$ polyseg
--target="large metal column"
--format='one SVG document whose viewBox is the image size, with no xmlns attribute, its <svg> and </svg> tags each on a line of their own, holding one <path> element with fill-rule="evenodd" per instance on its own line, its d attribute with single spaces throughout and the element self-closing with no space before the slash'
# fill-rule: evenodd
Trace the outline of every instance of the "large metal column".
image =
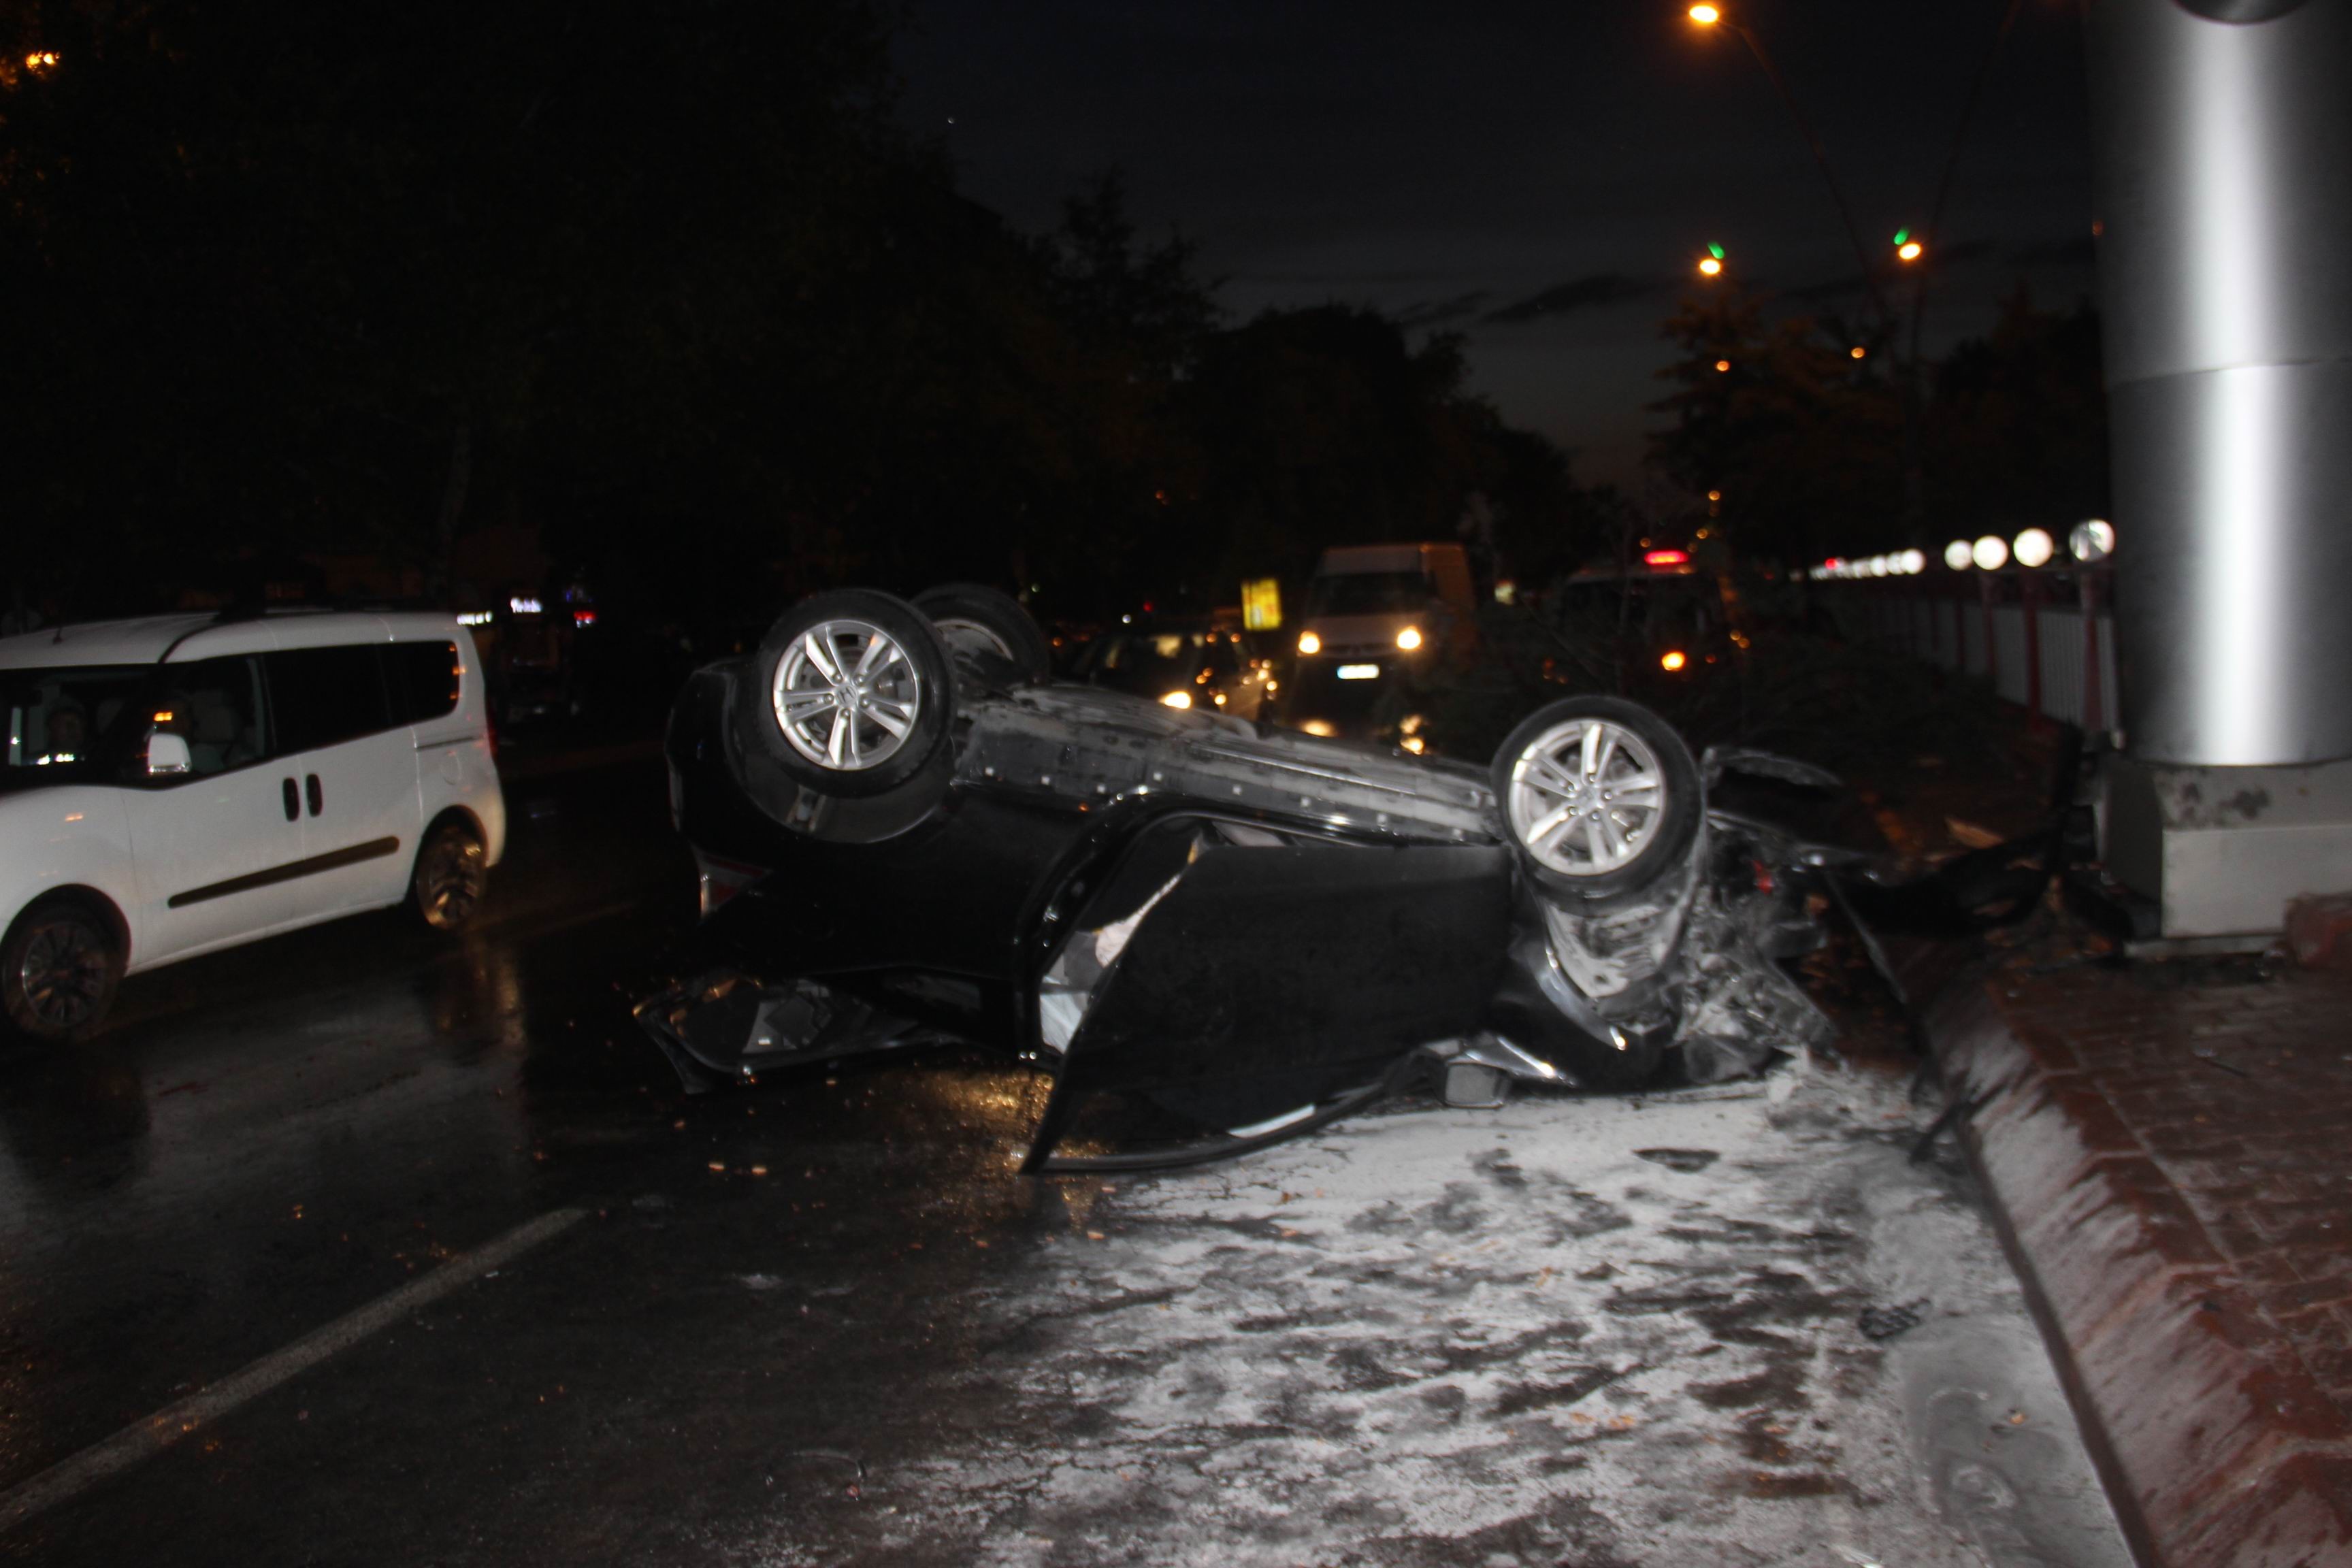
<svg viewBox="0 0 2352 1568">
<path fill-rule="evenodd" d="M 2113 450 L 2122 701 L 2128 760 L 2110 783 L 2109 865 L 2163 905 L 2167 936 L 2277 929 L 2287 898 L 2352 888 L 2352 764 L 2317 765 L 2352 757 L 2352 0 L 2090 0 L 2105 348 Z"/>
</svg>

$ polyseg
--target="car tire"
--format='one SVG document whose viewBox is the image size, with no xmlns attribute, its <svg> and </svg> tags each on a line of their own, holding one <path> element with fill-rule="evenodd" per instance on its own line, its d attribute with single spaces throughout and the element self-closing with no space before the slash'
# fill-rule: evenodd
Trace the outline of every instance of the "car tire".
<svg viewBox="0 0 2352 1568">
<path fill-rule="evenodd" d="M 1008 669 L 1018 683 L 1036 684 L 1051 678 L 1052 654 L 1047 637 L 1024 606 L 1013 598 L 993 588 L 973 584 L 948 584 L 931 587 L 916 595 L 911 603 L 929 619 L 954 658 L 973 665 L 982 676 L 997 676 Z"/>
<path fill-rule="evenodd" d="M 1664 719 L 1638 704 L 1608 696 L 1584 696 L 1556 701 L 1530 715 L 1503 743 L 1491 765 L 1497 806 L 1530 879 L 1548 891 L 1595 899 L 1641 892 L 1678 865 L 1694 839 L 1703 814 L 1698 768 L 1686 744 Z"/>
<path fill-rule="evenodd" d="M 53 898 L 23 912 L 0 943 L 0 1009 L 11 1032 L 37 1044 L 74 1044 L 96 1034 L 110 1007 L 124 971 L 124 949 L 110 921 L 99 910 L 72 898 Z"/>
<path fill-rule="evenodd" d="M 439 932 L 461 931 L 475 920 L 487 889 L 487 851 L 479 837 L 469 825 L 446 820 L 433 828 L 421 844 L 412 871 L 409 903 L 424 924 Z"/>
<path fill-rule="evenodd" d="M 740 755 L 820 795 L 861 799 L 887 795 L 921 775 L 948 740 L 953 718 L 952 666 L 946 644 L 924 614 L 904 600 L 877 591 L 854 589 L 813 595 L 780 616 L 762 643 L 737 701 L 732 728 Z"/>
</svg>

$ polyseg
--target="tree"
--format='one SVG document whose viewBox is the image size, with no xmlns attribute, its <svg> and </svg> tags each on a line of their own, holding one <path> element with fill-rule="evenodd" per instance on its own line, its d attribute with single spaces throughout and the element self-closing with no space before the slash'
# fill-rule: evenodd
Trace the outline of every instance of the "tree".
<svg viewBox="0 0 2352 1568">
<path fill-rule="evenodd" d="M 1694 498 L 1718 491 L 1717 527 L 1746 555 L 1798 562 L 1900 543 L 1902 411 L 1898 391 L 1878 374 L 1875 346 L 1838 326 L 1799 314 L 1769 319 L 1767 296 L 1724 288 L 1685 300 L 1661 331 L 1682 353 L 1661 373 L 1676 389 L 1652 407 L 1673 416 L 1672 425 L 1651 435 L 1650 463 Z"/>
<path fill-rule="evenodd" d="M 1929 515 L 1939 535 L 1968 536 L 2041 525 L 2060 535 L 2074 521 L 2108 512 L 2107 442 L 2098 315 L 2085 303 L 2064 314 L 2037 310 L 2021 280 L 1988 336 L 1961 342 L 1934 369 L 1925 441 Z"/>
</svg>

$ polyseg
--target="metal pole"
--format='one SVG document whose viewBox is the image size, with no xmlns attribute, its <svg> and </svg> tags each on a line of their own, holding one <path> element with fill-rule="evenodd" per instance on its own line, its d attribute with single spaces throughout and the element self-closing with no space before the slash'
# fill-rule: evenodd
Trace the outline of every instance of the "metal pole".
<svg viewBox="0 0 2352 1568">
<path fill-rule="evenodd" d="M 2037 615 L 2038 576 L 2031 570 L 2020 574 L 2020 601 L 2021 612 L 2026 702 L 2030 729 L 2038 732 L 2044 728 Z"/>
<path fill-rule="evenodd" d="M 2076 572 L 2079 602 L 2083 619 L 2084 674 L 2082 683 L 2082 727 L 2085 735 L 2095 735 L 2103 731 L 2101 652 L 2097 619 L 2096 571 L 2087 563 Z"/>
<path fill-rule="evenodd" d="M 2105 354 L 2112 438 L 2123 723 L 2134 758 L 2159 764 L 2297 765 L 2352 756 L 2352 99 L 2343 77 L 2352 55 L 2352 0 L 2094 0 L 2090 6 Z"/>
<path fill-rule="evenodd" d="M 1996 575 L 1990 572 L 1982 572 L 1979 577 L 1987 679 L 1997 699 L 1999 693 L 1999 665 L 1995 606 Z"/>
</svg>

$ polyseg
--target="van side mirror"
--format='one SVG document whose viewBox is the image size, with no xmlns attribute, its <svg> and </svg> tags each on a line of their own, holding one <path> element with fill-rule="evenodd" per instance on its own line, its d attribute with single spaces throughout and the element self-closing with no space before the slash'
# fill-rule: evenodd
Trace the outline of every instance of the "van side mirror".
<svg viewBox="0 0 2352 1568">
<path fill-rule="evenodd" d="M 179 734 L 159 730 L 150 731 L 146 744 L 146 773 L 151 777 L 187 774 L 191 771 L 192 760 L 187 740 Z"/>
</svg>

